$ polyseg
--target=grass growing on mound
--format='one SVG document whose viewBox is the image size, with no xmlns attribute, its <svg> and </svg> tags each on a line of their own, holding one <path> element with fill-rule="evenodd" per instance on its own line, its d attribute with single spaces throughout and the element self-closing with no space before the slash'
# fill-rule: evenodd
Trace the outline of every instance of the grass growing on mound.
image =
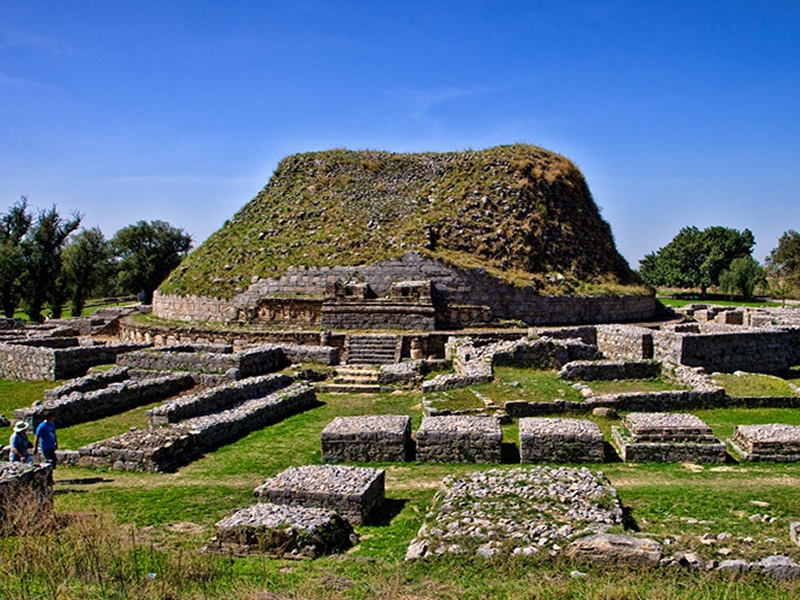
<svg viewBox="0 0 800 600">
<path fill-rule="evenodd" d="M 720 373 L 713 376 L 714 382 L 723 387 L 728 395 L 734 397 L 768 397 L 797 396 L 798 394 L 791 388 L 786 380 L 768 375 L 749 373 L 737 375 Z"/>
</svg>

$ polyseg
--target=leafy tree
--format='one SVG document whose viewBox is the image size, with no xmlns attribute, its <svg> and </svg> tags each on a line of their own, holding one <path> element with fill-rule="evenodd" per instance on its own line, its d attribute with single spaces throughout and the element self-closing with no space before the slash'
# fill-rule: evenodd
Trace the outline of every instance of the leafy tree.
<svg viewBox="0 0 800 600">
<path fill-rule="evenodd" d="M 111 241 L 114 252 L 118 259 L 119 280 L 122 289 L 130 293 L 143 293 L 143 301 L 147 304 L 152 303 L 153 292 L 172 270 L 177 267 L 192 247 L 191 237 L 181 229 L 159 220 L 149 222 L 142 221 L 119 230 Z"/>
<path fill-rule="evenodd" d="M 35 221 L 22 243 L 25 271 L 23 277 L 23 305 L 30 319 L 34 321 L 42 321 L 42 308 L 48 300 L 55 316 L 60 316 L 61 301 L 65 298 L 63 278 L 60 277 L 62 265 L 62 250 L 68 238 L 80 225 L 81 216 L 77 214 L 66 220 L 59 215 L 54 204 L 50 209 L 39 213 Z"/>
<path fill-rule="evenodd" d="M 771 277 L 776 279 L 780 278 L 789 284 L 795 287 L 800 287 L 800 233 L 790 229 L 783 234 L 779 239 L 777 247 L 772 250 L 766 260 L 767 269 Z"/>
<path fill-rule="evenodd" d="M 720 276 L 720 286 L 725 293 L 733 295 L 737 291 L 743 300 L 748 300 L 752 299 L 755 289 L 766 284 L 766 280 L 764 270 L 758 262 L 750 256 L 734 259 L 731 263 L 729 269 L 723 272 Z"/>
<path fill-rule="evenodd" d="M 111 278 L 113 268 L 110 261 L 111 255 L 110 245 L 99 228 L 95 227 L 90 229 L 83 229 L 71 239 L 69 244 L 65 247 L 63 252 L 64 270 L 68 287 L 70 292 L 71 314 L 74 317 L 80 316 L 85 305 L 86 300 L 101 283 Z"/>
<path fill-rule="evenodd" d="M 20 300 L 21 294 L 21 278 L 24 268 L 24 259 L 21 244 L 31 225 L 32 218 L 28 212 L 27 198 L 23 196 L 20 201 L 11 207 L 0 219 L 0 299 L 4 316 L 12 318 Z"/>
<path fill-rule="evenodd" d="M 656 287 L 661 286 L 685 288 L 700 288 L 704 296 L 709 287 L 718 285 L 721 273 L 729 268 L 733 260 L 751 255 L 755 240 L 753 234 L 747 229 L 741 232 L 737 230 L 720 226 L 715 226 L 702 230 L 693 226 L 682 228 L 669 244 L 655 252 L 646 255 L 640 263 L 640 276 L 650 285 Z"/>
</svg>

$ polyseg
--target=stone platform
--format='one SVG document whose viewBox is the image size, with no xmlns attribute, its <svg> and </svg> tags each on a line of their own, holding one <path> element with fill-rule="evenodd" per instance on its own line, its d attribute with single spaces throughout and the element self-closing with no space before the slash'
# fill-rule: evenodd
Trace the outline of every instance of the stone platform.
<svg viewBox="0 0 800 600">
<path fill-rule="evenodd" d="M 52 466 L 48 464 L 28 464 L 17 462 L 0 462 L 0 533 L 14 533 L 15 526 L 22 521 L 37 519 L 51 512 L 53 504 L 53 485 Z"/>
<path fill-rule="evenodd" d="M 763 425 L 741 425 L 736 427 L 733 437 L 729 440 L 733 449 L 741 455 L 744 460 L 755 462 L 800 462 L 800 427 L 783 424 L 765 424 Z"/>
<path fill-rule="evenodd" d="M 367 521 L 371 511 L 383 502 L 385 489 L 385 471 L 381 469 L 335 465 L 309 465 L 288 468 L 255 489 L 255 495 L 263 501 L 305 507 L 333 509 L 351 524 L 361 524 Z"/>
<path fill-rule="evenodd" d="M 352 544 L 353 527 L 333 510 L 268 503 L 258 503 L 242 509 L 215 524 L 216 533 L 207 546 L 208 551 L 238 554 L 259 553 L 288 558 L 312 558 L 346 549 Z"/>
<path fill-rule="evenodd" d="M 520 463 L 547 462 L 602 462 L 604 458 L 603 435 L 598 426 L 589 420 L 564 418 L 520 418 L 519 423 L 520 451 Z"/>
<path fill-rule="evenodd" d="M 727 455 L 727 446 L 712 434 L 711 428 L 696 416 L 684 413 L 630 413 L 624 419 L 621 427 L 612 427 L 612 438 L 623 460 L 627 462 L 681 462 L 720 463 L 725 462 Z"/>
<path fill-rule="evenodd" d="M 499 423 L 494 418 L 488 417 L 460 416 L 438 416 L 434 417 L 424 417 L 417 433 L 417 461 L 456 463 L 464 462 L 471 463 L 500 463 L 502 434 Z"/>
<path fill-rule="evenodd" d="M 400 462 L 411 460 L 414 452 L 411 437 L 411 420 L 410 416 L 390 415 L 369 416 L 338 417 L 325 427 L 321 434 L 322 457 L 324 462 Z"/>
</svg>

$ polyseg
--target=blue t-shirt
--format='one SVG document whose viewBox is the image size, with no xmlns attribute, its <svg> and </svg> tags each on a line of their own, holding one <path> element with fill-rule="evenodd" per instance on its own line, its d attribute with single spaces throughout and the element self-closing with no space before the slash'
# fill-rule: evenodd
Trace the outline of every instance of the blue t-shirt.
<svg viewBox="0 0 800 600">
<path fill-rule="evenodd" d="M 40 447 L 42 451 L 46 450 L 55 449 L 56 445 L 56 432 L 55 424 L 51 421 L 44 420 L 37 427 L 35 434 L 38 438 L 40 442 Z"/>
</svg>

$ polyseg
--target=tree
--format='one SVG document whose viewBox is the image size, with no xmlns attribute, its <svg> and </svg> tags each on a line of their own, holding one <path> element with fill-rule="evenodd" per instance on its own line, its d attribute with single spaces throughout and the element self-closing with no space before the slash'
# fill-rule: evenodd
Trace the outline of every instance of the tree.
<svg viewBox="0 0 800 600">
<path fill-rule="evenodd" d="M 747 229 L 741 232 L 737 230 L 716 225 L 703 230 L 693 226 L 682 228 L 669 244 L 655 252 L 646 255 L 640 263 L 640 276 L 650 285 L 654 287 L 663 286 L 685 288 L 699 288 L 704 296 L 709 287 L 718 285 L 721 273 L 729 268 L 733 260 L 751 255 L 755 240 L 753 234 Z"/>
<path fill-rule="evenodd" d="M 149 222 L 142 221 L 119 230 L 112 239 L 111 243 L 115 254 L 119 260 L 118 267 L 120 284 L 124 290 L 130 293 L 143 293 L 143 300 L 146 305 L 152 303 L 153 292 L 172 270 L 177 267 L 192 247 L 191 237 L 181 229 L 159 220 Z"/>
<path fill-rule="evenodd" d="M 720 276 L 720 286 L 725 293 L 733 295 L 734 293 L 738 292 L 742 299 L 746 301 L 752 299 L 755 289 L 766 284 L 766 279 L 764 274 L 764 270 L 758 262 L 750 256 L 734 259 L 731 263 L 729 269 L 723 272 Z"/>
<path fill-rule="evenodd" d="M 790 229 L 783 234 L 779 239 L 777 247 L 772 250 L 766 260 L 767 270 L 771 277 L 778 279 L 780 278 L 795 287 L 800 287 L 800 233 Z"/>
<path fill-rule="evenodd" d="M 54 316 L 60 316 L 61 306 L 65 298 L 64 281 L 61 276 L 62 260 L 62 250 L 68 238 L 80 225 L 81 216 L 77 214 L 66 220 L 59 215 L 54 204 L 50 209 L 39 213 L 34 224 L 22 242 L 23 259 L 25 270 L 23 276 L 23 305 L 30 319 L 34 321 L 42 321 L 41 311 L 45 303 L 49 301 Z"/>
<path fill-rule="evenodd" d="M 27 209 L 27 198 L 22 196 L 19 202 L 11 207 L 8 212 L 0 217 L 0 300 L 4 316 L 12 318 L 20 300 L 21 294 L 21 278 L 24 268 L 24 259 L 21 244 L 30 227 L 32 219 Z"/>
<path fill-rule="evenodd" d="M 113 270 L 110 260 L 111 254 L 110 245 L 99 228 L 95 227 L 90 229 L 84 229 L 71 239 L 69 244 L 64 248 L 63 255 L 64 269 L 67 286 L 70 292 L 71 314 L 74 317 L 80 316 L 85 305 L 86 300 L 100 284 L 110 278 Z"/>
</svg>

